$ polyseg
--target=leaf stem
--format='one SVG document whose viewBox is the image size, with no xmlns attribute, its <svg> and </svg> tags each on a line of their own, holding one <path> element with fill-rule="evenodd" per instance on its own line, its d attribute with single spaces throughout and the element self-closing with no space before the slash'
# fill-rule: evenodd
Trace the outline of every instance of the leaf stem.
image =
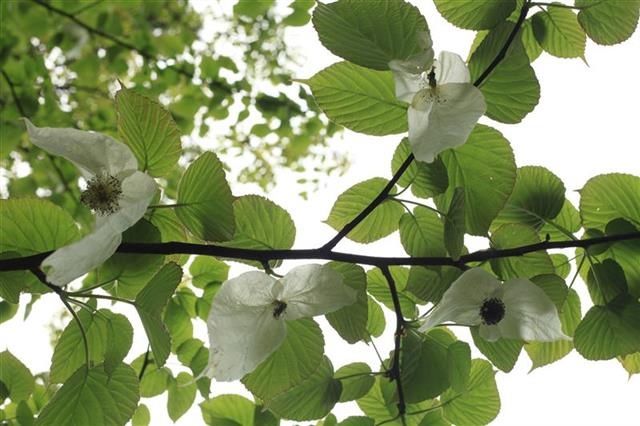
<svg viewBox="0 0 640 426">
<path fill-rule="evenodd" d="M 106 295 L 95 294 L 91 293 L 86 293 L 88 294 L 83 294 L 79 296 L 83 297 L 99 299 L 102 299 L 121 302 L 129 304 L 133 306 L 135 306 L 135 302 L 130 300 L 114 296 Z"/>
<path fill-rule="evenodd" d="M 394 199 L 402 203 L 405 203 L 414 205 L 422 207 L 430 210 L 438 214 L 443 217 L 446 217 L 447 215 L 437 209 L 426 204 L 410 200 L 400 198 L 393 196 L 392 196 Z"/>
<path fill-rule="evenodd" d="M 90 366 L 89 345 L 85 330 L 79 317 L 72 307 L 71 307 L 69 303 L 62 294 L 58 294 L 62 302 L 73 317 L 77 324 L 81 332 L 83 343 L 85 355 L 85 360 L 86 368 L 89 370 Z"/>
</svg>

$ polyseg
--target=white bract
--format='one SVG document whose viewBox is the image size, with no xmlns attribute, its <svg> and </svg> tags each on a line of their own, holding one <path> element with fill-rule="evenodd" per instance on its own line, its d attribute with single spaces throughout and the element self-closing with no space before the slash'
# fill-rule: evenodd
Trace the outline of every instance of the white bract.
<svg viewBox="0 0 640 426">
<path fill-rule="evenodd" d="M 463 273 L 449 288 L 420 328 L 424 332 L 447 321 L 464 325 L 479 326 L 480 336 L 489 341 L 495 341 L 502 338 L 544 342 L 571 339 L 562 332 L 560 320 L 555 306 L 543 290 L 527 279 L 516 278 L 508 281 L 503 284 L 490 274 L 479 268 L 473 268 Z"/>
<path fill-rule="evenodd" d="M 95 212 L 95 229 L 85 237 L 71 244 L 58 249 L 42 262 L 42 267 L 47 276 L 47 280 L 54 285 L 62 286 L 85 274 L 101 264 L 114 254 L 122 239 L 122 233 L 141 219 L 153 197 L 157 188 L 155 180 L 148 175 L 137 170 L 137 161 L 130 149 L 124 144 L 104 134 L 84 131 L 68 128 L 38 128 L 24 118 L 31 142 L 51 154 L 66 158 L 78 167 L 87 181 L 87 186 L 80 199 Z"/>
<path fill-rule="evenodd" d="M 438 59 L 434 61 L 434 54 L 430 37 L 427 33 L 422 33 L 420 41 L 424 51 L 404 61 L 394 60 L 388 63 L 394 77 L 397 98 L 410 104 L 408 114 L 409 139 L 415 159 L 431 163 L 440 152 L 464 144 L 478 120 L 487 111 L 483 95 L 470 81 L 469 72 L 463 60 L 459 55 L 449 52 L 441 52 Z"/>
<path fill-rule="evenodd" d="M 259 271 L 247 272 L 224 282 L 214 298 L 207 322 L 210 342 L 210 356 L 208 370 L 206 374 L 220 381 L 230 381 L 239 379 L 253 370 L 282 344 L 286 335 L 286 321 L 330 313 L 355 302 L 356 298 L 356 291 L 345 285 L 341 274 L 335 271 L 330 266 L 310 264 L 296 267 L 279 280 Z"/>
</svg>

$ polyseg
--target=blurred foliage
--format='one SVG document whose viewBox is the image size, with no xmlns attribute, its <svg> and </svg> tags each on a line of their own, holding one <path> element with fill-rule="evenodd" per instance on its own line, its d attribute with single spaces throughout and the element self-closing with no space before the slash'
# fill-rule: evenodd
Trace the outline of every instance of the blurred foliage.
<svg viewBox="0 0 640 426">
<path fill-rule="evenodd" d="M 307 25 L 314 0 L 295 0 L 288 7 L 271 1 L 211 1 L 192 4 L 185 0 L 125 1 L 8 0 L 0 3 L 0 63 L 2 75 L 0 79 L 0 172 L 12 181 L 8 188 L 11 196 L 24 196 L 36 190 L 66 208 L 71 208 L 68 198 L 77 196 L 77 171 L 63 160 L 50 158 L 29 144 L 19 117 L 29 117 L 35 124 L 56 127 L 73 127 L 116 135 L 116 111 L 113 106 L 113 94 L 122 85 L 159 100 L 169 109 L 182 132 L 186 158 L 180 163 L 185 166 L 204 149 L 214 150 L 229 165 L 234 158 L 235 168 L 228 171 L 232 181 L 256 183 L 267 191 L 276 181 L 276 171 L 283 167 L 294 171 L 302 195 L 316 186 L 320 175 L 345 170 L 348 161 L 326 148 L 327 139 L 340 130 L 320 113 L 310 94 L 292 83 L 294 68 L 302 58 L 285 45 L 284 35 L 286 27 Z M 25 172 L 25 163 L 30 164 L 30 172 Z"/>
</svg>

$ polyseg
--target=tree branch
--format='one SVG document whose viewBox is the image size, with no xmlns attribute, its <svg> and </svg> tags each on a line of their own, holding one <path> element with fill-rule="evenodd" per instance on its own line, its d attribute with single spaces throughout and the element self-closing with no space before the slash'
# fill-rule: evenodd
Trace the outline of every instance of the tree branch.
<svg viewBox="0 0 640 426">
<path fill-rule="evenodd" d="M 390 379 L 396 383 L 398 398 L 397 409 L 398 407 L 398 415 L 403 425 L 406 424 L 405 416 L 406 406 L 402 384 L 400 365 L 401 345 L 405 323 L 401 308 L 397 289 L 395 283 L 388 266 L 383 266 L 381 270 L 387 281 L 391 295 L 396 317 L 396 329 L 394 335 L 394 348 L 393 359 L 389 373 Z"/>
<path fill-rule="evenodd" d="M 461 256 L 458 260 L 448 257 L 380 257 L 333 251 L 322 248 L 313 249 L 264 250 L 237 248 L 213 245 L 177 242 L 155 243 L 122 243 L 116 251 L 120 253 L 155 254 L 169 255 L 174 254 L 200 255 L 265 262 L 273 260 L 312 259 L 330 260 L 362 264 L 380 267 L 395 265 L 418 266 L 449 266 L 464 268 L 468 263 L 479 262 L 500 258 L 521 256 L 533 252 L 553 249 L 574 248 L 585 248 L 599 244 L 633 240 L 640 240 L 640 231 L 631 233 L 619 234 L 581 240 L 545 241 L 528 245 L 504 249 L 484 249 Z M 52 251 L 23 257 L 6 259 L 0 259 L 0 271 L 23 270 L 28 270 L 39 265 Z"/>
</svg>

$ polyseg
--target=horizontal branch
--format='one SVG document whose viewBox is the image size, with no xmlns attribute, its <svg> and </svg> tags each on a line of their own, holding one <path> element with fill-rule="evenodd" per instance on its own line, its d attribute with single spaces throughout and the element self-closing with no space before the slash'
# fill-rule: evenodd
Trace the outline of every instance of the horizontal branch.
<svg viewBox="0 0 640 426">
<path fill-rule="evenodd" d="M 640 232 L 627 233 L 580 240 L 548 241 L 517 247 L 505 249 L 489 249 L 481 250 L 464 255 L 456 260 L 450 257 L 380 257 L 333 251 L 322 248 L 312 249 L 260 250 L 228 247 L 216 245 L 199 244 L 178 242 L 154 243 L 123 243 L 117 248 L 118 253 L 159 254 L 166 255 L 179 254 L 212 256 L 234 260 L 251 260 L 264 263 L 273 260 L 302 260 L 306 259 L 329 260 L 382 267 L 391 265 L 422 266 L 449 266 L 464 268 L 468 263 L 485 261 L 493 259 L 522 256 L 528 253 L 552 249 L 575 248 L 586 248 L 594 245 L 632 240 L 640 240 Z M 27 270 L 38 266 L 52 251 L 28 256 L 0 260 L 0 271 Z"/>
</svg>

